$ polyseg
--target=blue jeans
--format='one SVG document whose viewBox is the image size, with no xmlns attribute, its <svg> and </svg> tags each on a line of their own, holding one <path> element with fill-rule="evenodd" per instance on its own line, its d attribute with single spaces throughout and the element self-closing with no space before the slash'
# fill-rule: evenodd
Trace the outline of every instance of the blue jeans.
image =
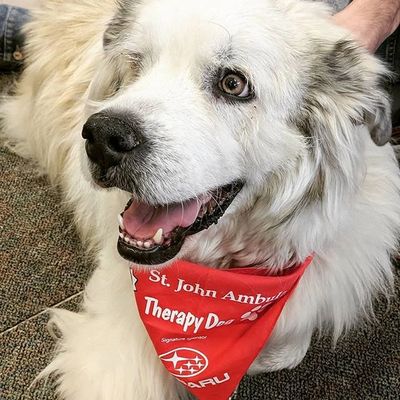
<svg viewBox="0 0 400 400">
<path fill-rule="evenodd" d="M 23 63 L 24 56 L 23 49 L 24 36 L 21 29 L 30 17 L 29 11 L 21 8 L 4 5 L 0 5 L 0 71 L 10 71 L 18 69 Z"/>
</svg>

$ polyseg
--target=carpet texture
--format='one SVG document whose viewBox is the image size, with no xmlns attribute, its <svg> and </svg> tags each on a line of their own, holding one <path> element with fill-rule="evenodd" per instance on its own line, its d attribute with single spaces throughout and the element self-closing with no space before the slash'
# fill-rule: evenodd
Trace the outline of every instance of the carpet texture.
<svg viewBox="0 0 400 400">
<path fill-rule="evenodd" d="M 62 208 L 57 192 L 48 186 L 45 178 L 38 177 L 33 164 L 24 160 L 2 148 L 0 152 L 0 388 L 0 400 L 50 400 L 55 398 L 53 382 L 40 382 L 31 386 L 34 379 L 52 357 L 53 342 L 46 330 L 46 308 L 55 306 L 78 310 L 82 290 L 93 268 L 87 260 L 68 217 Z M 389 303 L 382 301 L 376 305 L 376 319 L 360 330 L 350 333 L 333 349 L 329 338 L 316 339 L 303 363 L 293 371 L 283 371 L 255 377 L 245 377 L 239 389 L 237 400 L 345 400 L 400 399 L 400 302 L 399 289 Z"/>
<path fill-rule="evenodd" d="M 37 175 L 33 165 L 1 147 L 0 152 L 0 247 L 0 400 L 33 399 L 54 399 L 51 383 L 42 382 L 30 388 L 35 377 L 46 365 L 52 357 L 53 341 L 46 330 L 47 315 L 45 309 L 57 306 L 77 311 L 84 284 L 92 270 L 82 249 L 71 222 L 62 208 L 57 192 L 47 184 L 46 179 Z"/>
</svg>

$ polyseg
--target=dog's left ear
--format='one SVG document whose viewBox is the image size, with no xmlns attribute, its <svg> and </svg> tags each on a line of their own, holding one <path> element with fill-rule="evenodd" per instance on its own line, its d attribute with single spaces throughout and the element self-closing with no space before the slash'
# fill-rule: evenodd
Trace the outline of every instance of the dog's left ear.
<svg viewBox="0 0 400 400">
<path fill-rule="evenodd" d="M 313 57 L 313 69 L 309 74 L 310 80 L 307 86 L 300 114 L 303 118 L 298 125 L 301 131 L 306 132 L 311 140 L 314 136 L 316 141 L 332 150 L 337 147 L 339 142 L 346 146 L 346 142 L 354 141 L 351 136 L 354 131 L 351 126 L 364 125 L 368 127 L 372 140 L 379 146 L 385 145 L 390 139 L 392 131 L 391 116 L 391 106 L 385 84 L 388 80 L 389 74 L 385 66 L 373 56 L 350 40 L 341 40 L 328 47 L 320 43 L 315 45 L 315 51 Z"/>
<path fill-rule="evenodd" d="M 391 106 L 387 98 L 388 97 L 383 96 L 381 101 L 383 106 L 378 105 L 373 113 L 367 113 L 365 117 L 365 121 L 368 125 L 371 137 L 375 144 L 379 146 L 383 146 L 390 141 L 392 134 Z"/>
</svg>

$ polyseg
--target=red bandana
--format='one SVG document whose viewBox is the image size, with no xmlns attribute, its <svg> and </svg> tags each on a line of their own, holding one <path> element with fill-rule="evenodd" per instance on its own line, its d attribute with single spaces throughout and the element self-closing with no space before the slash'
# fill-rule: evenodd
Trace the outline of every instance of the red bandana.
<svg viewBox="0 0 400 400">
<path fill-rule="evenodd" d="M 135 279 L 135 293 L 137 306 L 142 320 L 160 358 L 167 370 L 200 400 L 224 400 L 230 397 L 244 375 L 267 341 L 283 308 L 312 259 L 311 255 L 302 264 L 280 276 L 268 276 L 267 268 L 237 268 L 226 270 L 217 270 L 184 261 L 175 262 L 172 266 L 165 269 L 140 270 L 132 268 L 132 273 Z"/>
</svg>

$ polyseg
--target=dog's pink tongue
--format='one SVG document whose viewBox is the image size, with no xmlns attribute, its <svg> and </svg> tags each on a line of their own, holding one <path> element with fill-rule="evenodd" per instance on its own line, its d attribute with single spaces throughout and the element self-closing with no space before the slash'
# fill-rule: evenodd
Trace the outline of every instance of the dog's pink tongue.
<svg viewBox="0 0 400 400">
<path fill-rule="evenodd" d="M 129 235 L 137 239 L 151 239 L 161 227 L 163 229 L 164 235 L 172 231 L 177 227 L 189 227 L 196 219 L 202 204 L 197 199 L 187 201 L 182 204 L 176 204 L 165 206 L 154 207 L 144 203 L 134 202 L 130 205 L 128 209 L 124 212 L 123 217 L 124 226 Z"/>
</svg>

